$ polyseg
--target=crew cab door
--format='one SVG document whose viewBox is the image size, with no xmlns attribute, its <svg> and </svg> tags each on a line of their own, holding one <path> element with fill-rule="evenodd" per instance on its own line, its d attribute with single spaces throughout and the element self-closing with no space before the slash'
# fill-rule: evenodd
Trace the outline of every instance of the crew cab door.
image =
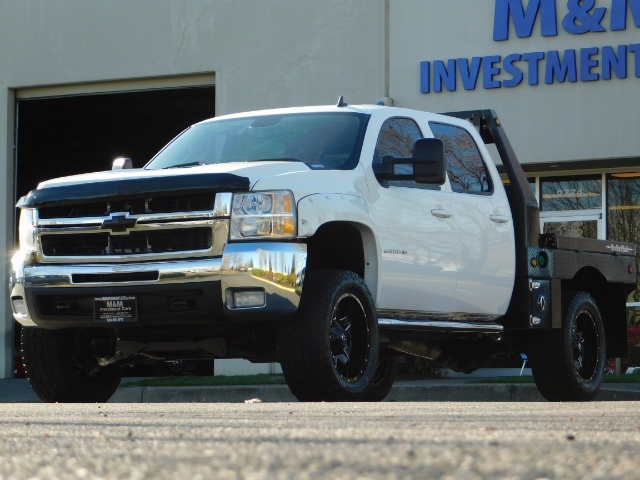
<svg viewBox="0 0 640 480">
<path fill-rule="evenodd" d="M 371 207 L 381 251 L 378 278 L 377 307 L 380 315 L 400 316 L 431 317 L 450 311 L 457 281 L 457 269 L 460 244 L 455 218 L 455 208 L 451 200 L 452 194 L 446 185 L 440 186 L 421 184 L 413 180 L 388 181 L 382 180 L 373 173 L 372 164 L 382 162 L 383 157 L 412 158 L 415 141 L 429 135 L 426 119 L 420 122 L 413 118 L 400 116 L 387 118 L 374 113 L 370 121 L 362 153 L 362 162 L 369 162 L 365 167 L 370 193 Z M 411 165 L 396 165 L 397 169 L 412 168 Z"/>
<path fill-rule="evenodd" d="M 452 192 L 452 203 L 459 234 L 460 254 L 458 258 L 457 288 L 451 311 L 463 313 L 478 320 L 489 319 L 506 312 L 512 293 L 515 270 L 515 251 L 513 225 L 509 204 L 501 181 L 482 140 L 474 129 L 451 119 L 451 123 L 444 121 L 430 121 L 429 126 L 434 136 L 444 141 L 446 170 Z"/>
</svg>

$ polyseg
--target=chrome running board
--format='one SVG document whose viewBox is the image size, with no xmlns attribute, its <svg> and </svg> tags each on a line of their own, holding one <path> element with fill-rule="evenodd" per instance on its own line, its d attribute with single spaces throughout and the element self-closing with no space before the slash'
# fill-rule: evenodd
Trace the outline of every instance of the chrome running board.
<svg viewBox="0 0 640 480">
<path fill-rule="evenodd" d="M 445 332 L 449 331 L 460 332 L 493 333 L 501 333 L 505 330 L 502 325 L 494 323 L 482 322 L 443 321 L 439 320 L 404 320 L 385 318 L 378 318 L 378 325 L 381 329 L 398 330 L 436 331 Z"/>
</svg>

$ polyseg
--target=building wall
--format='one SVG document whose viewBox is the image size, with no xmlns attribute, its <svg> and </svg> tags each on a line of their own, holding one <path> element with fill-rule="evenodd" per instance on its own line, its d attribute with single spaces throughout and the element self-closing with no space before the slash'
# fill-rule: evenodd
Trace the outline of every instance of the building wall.
<svg viewBox="0 0 640 480">
<path fill-rule="evenodd" d="M 382 93 L 382 72 L 384 57 L 383 32 L 384 1 L 353 0 L 301 1 L 297 0 L 189 1 L 155 0 L 88 2 L 80 0 L 55 1 L 4 1 L 0 6 L 0 41 L 5 47 L 0 52 L 0 84 L 4 89 L 121 79 L 166 76 L 206 72 L 215 72 L 222 93 L 218 101 L 219 114 L 269 107 L 332 102 L 337 95 L 349 93 L 351 102 L 370 101 Z"/>
<path fill-rule="evenodd" d="M 12 377 L 13 361 L 12 355 L 13 349 L 13 319 L 10 307 L 8 303 L 8 281 L 9 261 L 13 247 L 13 229 L 12 224 L 14 216 L 13 180 L 14 176 L 13 153 L 13 137 L 14 109 L 8 107 L 13 104 L 13 92 L 3 87 L 2 81 L 0 81 L 0 153 L 6 160 L 0 163 L 0 192 L 4 192 L 4 195 L 0 194 L 0 200 L 5 206 L 0 212 L 0 252 L 5 253 L 0 255 L 0 272 L 4 272 L 4 289 L 0 289 L 0 312 L 4 312 L 4 316 L 0 320 L 0 378 L 8 378 Z"/>
<path fill-rule="evenodd" d="M 603 46 L 640 45 L 640 29 L 635 26 L 630 9 L 627 14 L 627 30 L 611 31 L 611 19 L 620 17 L 611 7 L 625 3 L 617 0 L 597 0 L 594 8 L 606 10 L 600 24 L 605 31 L 570 34 L 563 27 L 564 19 L 569 12 L 566 1 L 544 0 L 530 37 L 518 38 L 512 23 L 508 41 L 494 41 L 494 15 L 499 1 L 458 0 L 454 1 L 401 0 L 390 2 L 390 93 L 395 105 L 434 111 L 447 111 L 489 108 L 496 110 L 522 163 L 557 162 L 580 160 L 640 157 L 640 136 L 636 134 L 640 116 L 637 101 L 640 84 L 640 53 L 627 52 L 627 79 L 602 80 L 602 65 L 593 67 L 590 72 L 600 74 L 600 81 L 580 81 L 580 67 L 578 67 L 578 82 L 544 84 L 546 59 L 540 62 L 540 83 L 534 87 L 528 84 L 526 76 L 521 84 L 512 88 L 483 89 L 483 71 L 474 90 L 465 90 L 459 73 L 455 91 L 420 93 L 420 62 L 429 60 L 433 72 L 434 62 L 461 58 L 470 60 L 474 57 L 501 56 L 503 61 L 495 66 L 502 67 L 507 54 L 575 50 L 579 58 L 581 48 L 599 47 L 601 52 L 591 58 L 601 62 Z M 555 6 L 557 36 L 541 36 L 542 15 L 548 12 L 547 5 Z M 499 81 L 513 79 L 504 71 L 493 79 Z M 534 4 L 533 0 L 522 0 L 525 5 Z M 520 61 L 521 65 L 527 74 L 526 64 Z M 600 15 L 591 10 L 587 15 Z"/>
</svg>

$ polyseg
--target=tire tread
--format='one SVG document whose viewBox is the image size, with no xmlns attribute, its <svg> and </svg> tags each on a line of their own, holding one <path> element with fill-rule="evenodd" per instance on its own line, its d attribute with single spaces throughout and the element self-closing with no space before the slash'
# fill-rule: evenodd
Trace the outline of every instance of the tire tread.
<svg viewBox="0 0 640 480">
<path fill-rule="evenodd" d="M 123 371 L 122 367 L 109 366 L 100 368 L 94 378 L 89 379 L 84 376 L 72 359 L 73 338 L 74 330 L 48 330 L 32 327 L 23 327 L 21 333 L 21 352 L 26 375 L 35 393 L 45 402 L 77 403 L 82 402 L 90 403 L 105 402 L 113 395 L 119 385 Z"/>
</svg>

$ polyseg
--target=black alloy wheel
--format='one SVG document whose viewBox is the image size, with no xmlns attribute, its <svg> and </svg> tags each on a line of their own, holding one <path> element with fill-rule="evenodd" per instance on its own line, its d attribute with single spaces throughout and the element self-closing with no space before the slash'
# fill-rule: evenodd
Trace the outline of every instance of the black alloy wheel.
<svg viewBox="0 0 640 480">
<path fill-rule="evenodd" d="M 349 292 L 343 294 L 338 300 L 331 317 L 330 334 L 331 353 L 335 370 L 342 380 L 347 383 L 357 382 L 366 371 L 371 338 L 370 328 L 367 322 L 366 312 L 361 302 L 355 294 Z"/>
<path fill-rule="evenodd" d="M 577 373 L 583 381 L 588 382 L 592 381 L 597 376 L 598 372 L 601 344 L 598 326 L 592 312 L 586 309 L 577 312 L 572 331 L 572 345 L 574 362 Z"/>
</svg>

